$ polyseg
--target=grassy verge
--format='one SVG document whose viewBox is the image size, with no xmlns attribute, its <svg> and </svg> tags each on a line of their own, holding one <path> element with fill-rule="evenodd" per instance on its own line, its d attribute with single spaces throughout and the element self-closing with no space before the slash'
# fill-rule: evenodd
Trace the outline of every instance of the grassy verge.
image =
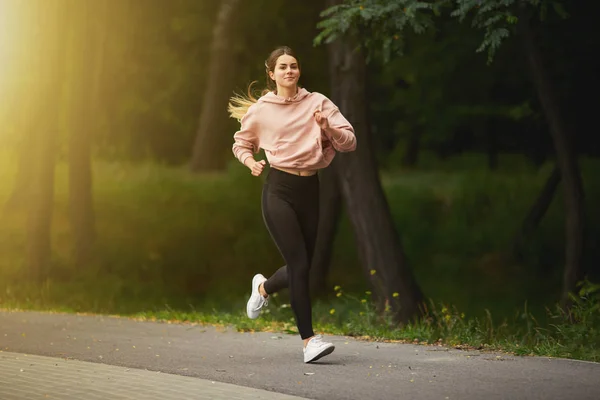
<svg viewBox="0 0 600 400">
<path fill-rule="evenodd" d="M 315 331 L 320 333 L 350 336 L 365 340 L 449 346 L 456 348 L 506 352 L 518 355 L 530 355 L 560 357 L 600 362 L 600 286 L 587 283 L 580 288 L 578 296 L 573 297 L 574 305 L 568 314 L 558 308 L 547 310 L 548 323 L 541 322 L 525 307 L 500 323 L 496 323 L 488 310 L 484 318 L 467 317 L 452 306 L 430 302 L 424 316 L 416 322 L 400 327 L 392 321 L 390 316 L 378 314 L 372 305 L 370 292 L 366 292 L 361 296 L 347 294 L 339 287 L 334 287 L 336 295 L 332 300 L 316 302 L 313 308 Z M 225 306 L 221 303 L 205 301 L 197 305 L 165 303 L 165 298 L 151 297 L 149 291 L 141 302 L 124 297 L 107 300 L 106 294 L 86 283 L 69 287 L 47 284 L 42 288 L 21 286 L 9 289 L 0 298 L 0 307 L 7 309 L 36 310 L 73 313 L 96 313 L 118 315 L 136 319 L 182 323 L 196 323 L 232 327 L 240 331 L 254 331 L 296 334 L 297 330 L 291 309 L 284 296 L 274 295 L 259 319 L 251 320 L 245 316 L 245 298 Z"/>
</svg>

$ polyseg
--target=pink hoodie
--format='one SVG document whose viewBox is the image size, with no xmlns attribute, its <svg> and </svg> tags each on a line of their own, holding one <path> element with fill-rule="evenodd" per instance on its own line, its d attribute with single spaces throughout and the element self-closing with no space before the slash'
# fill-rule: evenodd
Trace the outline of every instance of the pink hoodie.
<svg viewBox="0 0 600 400">
<path fill-rule="evenodd" d="M 332 101 L 322 94 L 300 88 L 295 96 L 287 99 L 270 92 L 258 99 L 257 103 L 250 106 L 246 114 L 241 120 L 241 129 L 234 134 L 233 153 L 242 164 L 253 153 L 258 153 L 260 148 L 264 149 L 268 161 L 271 166 L 289 169 L 315 170 L 327 167 L 335 156 L 335 151 L 346 152 L 356 150 L 356 140 L 353 128 Z M 314 117 L 315 110 L 321 111 L 323 117 L 327 118 L 330 128 L 326 131 L 322 131 Z"/>
</svg>

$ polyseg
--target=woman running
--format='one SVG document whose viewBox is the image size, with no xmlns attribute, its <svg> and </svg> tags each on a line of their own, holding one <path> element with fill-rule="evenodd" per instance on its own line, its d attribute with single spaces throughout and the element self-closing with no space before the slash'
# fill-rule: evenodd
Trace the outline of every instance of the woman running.
<svg viewBox="0 0 600 400">
<path fill-rule="evenodd" d="M 280 47 L 273 51 L 265 63 L 267 78 L 267 88 L 257 100 L 248 92 L 248 97 L 233 96 L 229 105 L 230 116 L 241 121 L 241 129 L 234 134 L 233 153 L 242 164 L 249 168 L 253 176 L 260 176 L 266 164 L 265 160 L 255 160 L 253 154 L 263 149 L 270 166 L 262 192 L 262 211 L 264 223 L 287 265 L 280 268 L 267 280 L 262 274 L 256 274 L 252 280 L 252 292 L 247 304 L 247 316 L 253 320 L 258 317 L 263 306 L 268 305 L 268 296 L 285 288 L 289 289 L 292 308 L 300 336 L 304 342 L 303 354 L 305 363 L 315 361 L 333 352 L 335 345 L 322 340 L 321 335 L 315 335 L 313 330 L 309 289 L 309 272 L 315 246 L 319 215 L 319 180 L 317 172 L 330 164 L 336 152 L 353 152 L 356 147 L 354 129 L 331 100 L 318 92 L 310 92 L 298 86 L 301 71 L 299 63 L 290 47 Z"/>
</svg>

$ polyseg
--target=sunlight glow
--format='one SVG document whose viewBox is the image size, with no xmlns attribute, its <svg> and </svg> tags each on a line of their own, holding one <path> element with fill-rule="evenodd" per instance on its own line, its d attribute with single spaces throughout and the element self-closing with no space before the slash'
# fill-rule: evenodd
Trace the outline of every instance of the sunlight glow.
<svg viewBox="0 0 600 400">
<path fill-rule="evenodd" d="M 15 9 L 16 3 L 14 0 L 0 0 L 0 90 L 3 89 L 7 79 L 9 79 L 9 70 L 15 55 L 15 36 L 17 25 L 17 21 Z"/>
<path fill-rule="evenodd" d="M 8 119 L 11 113 L 10 107 L 14 108 L 15 97 L 19 84 L 19 80 L 23 75 L 22 68 L 24 64 L 24 52 L 22 48 L 26 41 L 23 37 L 25 31 L 23 26 L 25 21 L 24 15 L 25 7 L 27 1 L 11 0 L 0 0 L 0 123 L 2 128 L 0 130 L 0 143 L 4 143 L 13 126 L 13 121 Z"/>
<path fill-rule="evenodd" d="M 24 36 L 29 25 L 26 16 L 27 7 L 31 8 L 31 4 L 27 1 L 11 0 L 0 0 L 0 99 L 6 94 L 5 91 L 9 89 L 9 86 L 13 86 L 15 82 L 24 71 L 19 71 L 23 65 L 26 44 L 27 40 Z"/>
<path fill-rule="evenodd" d="M 37 26 L 35 14 L 39 7 L 39 1 L 19 0 L 0 0 L 0 122 L 5 134 L 11 121 L 4 120 L 10 113 L 14 118 L 14 110 L 18 107 L 15 101 L 21 105 L 18 97 L 26 79 L 31 79 L 32 71 L 31 56 L 36 53 L 33 49 L 35 42 L 33 29 Z"/>
</svg>

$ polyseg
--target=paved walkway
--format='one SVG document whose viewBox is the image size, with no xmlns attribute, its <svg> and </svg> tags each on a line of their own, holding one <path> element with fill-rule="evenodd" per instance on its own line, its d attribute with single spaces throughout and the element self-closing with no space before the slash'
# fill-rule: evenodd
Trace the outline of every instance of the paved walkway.
<svg viewBox="0 0 600 400">
<path fill-rule="evenodd" d="M 199 400 L 242 400 L 253 399 L 276 400 L 301 400 L 301 398 L 262 390 L 208 380 L 151 371 L 66 359 L 6 352 L 0 352 L 0 399 L 7 400 L 40 399 L 97 400 L 119 399 L 172 400 L 192 399 Z"/>
<path fill-rule="evenodd" d="M 438 400 L 563 399 L 600 400 L 600 364 L 543 357 L 518 357 L 504 354 L 457 350 L 451 348 L 405 344 L 364 342 L 341 336 L 327 336 L 336 346 L 335 352 L 313 364 L 304 364 L 299 336 L 262 332 L 252 333 L 208 326 L 137 321 L 125 318 L 96 315 L 80 315 L 0 311 L 0 376 L 0 400 L 45 398 L 46 388 L 59 398 L 84 400 L 99 398 L 167 399 L 182 398 L 240 399 L 245 398 L 282 399 L 291 398 L 279 393 L 315 400 L 396 400 L 401 399 Z M 18 390 L 29 390 L 33 395 L 19 397 Z M 49 359 L 28 356 L 24 354 L 53 357 Z"/>
</svg>

